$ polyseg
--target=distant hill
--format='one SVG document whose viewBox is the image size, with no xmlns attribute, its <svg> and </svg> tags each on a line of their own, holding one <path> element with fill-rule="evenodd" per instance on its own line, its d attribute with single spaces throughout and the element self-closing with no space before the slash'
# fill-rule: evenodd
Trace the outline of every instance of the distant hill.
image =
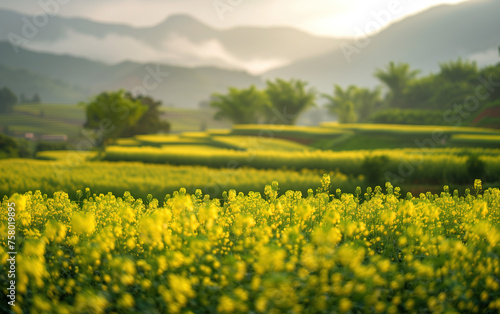
<svg viewBox="0 0 500 314">
<path fill-rule="evenodd" d="M 360 48 L 360 53 L 352 53 L 350 63 L 340 48 L 320 56 L 305 59 L 283 67 L 268 71 L 262 77 L 269 78 L 279 77 L 283 78 L 298 77 L 308 81 L 322 91 L 329 92 L 333 91 L 333 84 L 347 85 L 352 84 L 363 86 L 373 86 L 378 83 L 373 76 L 376 68 L 383 68 L 391 61 L 409 63 L 413 69 L 420 69 L 425 73 L 439 70 L 439 63 L 455 60 L 459 57 L 478 60 L 479 65 L 496 63 L 499 59 L 498 54 L 500 22 L 499 14 L 500 10 L 500 0 L 473 0 L 455 5 L 443 5 L 435 7 L 395 23 L 373 36 L 365 48 Z M 354 42 L 347 41 L 342 44 L 354 46 Z"/>
<path fill-rule="evenodd" d="M 220 69 L 215 67 L 204 67 L 190 68 L 160 64 L 144 64 L 132 62 L 125 62 L 115 65 L 110 65 L 81 58 L 65 55 L 58 55 L 21 49 L 16 54 L 9 43 L 0 41 L 0 86 L 7 86 L 18 93 L 24 92 L 27 96 L 35 92 L 39 93 L 44 102 L 65 103 L 73 103 L 86 100 L 91 96 L 105 90 L 122 88 L 128 90 L 146 91 L 149 95 L 162 100 L 164 104 L 187 108 L 194 108 L 202 101 L 207 99 L 213 92 L 225 92 L 229 86 L 244 87 L 254 84 L 260 86 L 264 83 L 258 78 L 242 71 Z M 154 79 L 155 74 L 158 79 Z"/>
<path fill-rule="evenodd" d="M 66 103 L 73 103 L 79 99 L 84 101 L 89 94 L 89 90 L 70 85 L 60 80 L 54 79 L 22 69 L 9 67 L 0 64 L 0 87 L 7 86 L 19 97 L 22 94 L 29 98 L 33 97 L 35 93 L 41 97 L 42 101 Z"/>
<path fill-rule="evenodd" d="M 264 71 L 270 68 L 287 64 L 304 58 L 322 54 L 338 47 L 340 39 L 314 36 L 292 28 L 282 27 L 240 27 L 224 30 L 214 29 L 187 15 L 173 15 L 161 23 L 152 27 L 137 28 L 126 25 L 101 23 L 79 18 L 68 18 L 53 16 L 45 27 L 39 29 L 38 33 L 24 48 L 55 53 L 64 53 L 110 63 L 116 63 L 127 60 L 142 62 L 153 62 L 170 63 L 182 66 L 216 65 L 221 67 Z M 20 13 L 0 9 L 0 41 L 6 41 L 10 32 L 21 36 L 21 29 L 25 23 L 23 19 L 33 19 Z"/>
</svg>

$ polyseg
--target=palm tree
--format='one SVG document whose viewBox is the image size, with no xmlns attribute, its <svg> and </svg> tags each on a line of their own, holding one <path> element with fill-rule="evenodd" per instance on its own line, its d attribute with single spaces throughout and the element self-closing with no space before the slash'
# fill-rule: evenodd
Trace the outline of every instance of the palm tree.
<svg viewBox="0 0 500 314">
<path fill-rule="evenodd" d="M 379 69 L 376 70 L 375 75 L 378 79 L 388 87 L 390 92 L 388 96 L 388 100 L 389 106 L 394 107 L 403 107 L 405 104 L 405 94 L 406 90 L 409 85 L 417 76 L 419 72 L 418 70 L 410 70 L 409 64 L 404 63 L 400 63 L 396 64 L 391 61 L 385 70 Z"/>
<path fill-rule="evenodd" d="M 451 82 L 470 82 L 476 79 L 479 75 L 479 71 L 476 62 L 464 61 L 460 58 L 456 61 L 452 61 L 445 63 L 440 63 L 440 70 L 439 77 Z"/>
<path fill-rule="evenodd" d="M 267 122 L 276 122 L 284 124 L 294 124 L 300 113 L 311 107 L 315 106 L 316 92 L 314 89 L 306 89 L 307 84 L 305 81 L 295 80 L 286 81 L 278 78 L 275 82 L 267 81 L 267 86 L 266 93 L 268 97 L 271 110 L 268 110 L 267 118 Z"/>
<path fill-rule="evenodd" d="M 365 122 L 370 116 L 373 113 L 380 107 L 382 103 L 381 96 L 381 92 L 380 88 L 376 88 L 373 90 L 358 87 L 354 92 L 354 105 L 358 118 L 359 122 Z"/>
<path fill-rule="evenodd" d="M 329 100 L 327 107 L 332 113 L 338 116 L 340 123 L 352 123 L 360 121 L 364 121 L 381 105 L 380 90 L 379 88 L 372 90 L 351 85 L 344 89 L 338 85 L 334 85 L 334 95 L 322 94 L 323 97 Z"/>
<path fill-rule="evenodd" d="M 215 119 L 226 119 L 231 121 L 236 124 L 247 124 L 258 123 L 263 111 L 264 107 L 267 106 L 268 101 L 265 93 L 256 89 L 257 88 L 253 85 L 246 89 L 241 89 L 230 87 L 228 94 L 213 94 L 210 103 L 211 107 L 218 109 L 215 115 Z"/>
<path fill-rule="evenodd" d="M 335 84 L 334 88 L 334 92 L 333 96 L 326 94 L 321 95 L 329 100 L 327 107 L 329 111 L 337 116 L 340 123 L 354 123 L 358 121 L 358 117 L 355 111 L 355 107 L 354 103 L 355 99 L 355 91 L 357 87 L 353 85 L 351 85 L 344 90 L 341 86 Z"/>
</svg>

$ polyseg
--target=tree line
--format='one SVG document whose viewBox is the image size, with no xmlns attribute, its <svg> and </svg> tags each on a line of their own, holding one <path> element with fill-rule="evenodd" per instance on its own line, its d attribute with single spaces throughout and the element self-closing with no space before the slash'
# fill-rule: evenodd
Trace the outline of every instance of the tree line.
<svg viewBox="0 0 500 314">
<path fill-rule="evenodd" d="M 32 98 L 27 98 L 22 92 L 19 99 L 14 92 L 6 86 L 0 89 L 0 113 L 8 113 L 13 112 L 14 106 L 19 103 L 30 103 L 37 104 L 41 103 L 41 98 L 36 92 Z"/>
<path fill-rule="evenodd" d="M 486 105 L 500 99 L 500 64 L 489 66 L 479 69 L 475 62 L 458 59 L 458 60 L 439 64 L 439 72 L 419 77 L 420 71 L 411 68 L 409 64 L 391 62 L 384 68 L 375 70 L 374 75 L 381 84 L 373 89 L 351 85 L 345 87 L 334 85 L 332 94 L 318 94 L 314 89 L 306 87 L 308 82 L 293 79 L 288 81 L 281 79 L 266 82 L 267 86 L 264 90 L 257 89 L 254 85 L 240 89 L 231 86 L 226 94 L 216 93 L 212 95 L 209 104 L 216 109 L 215 118 L 223 118 L 237 124 L 271 123 L 294 124 L 300 113 L 315 106 L 319 97 L 326 100 L 326 108 L 337 117 L 340 123 L 361 123 L 365 122 L 386 123 L 397 119 L 399 123 L 422 124 L 443 124 L 443 111 L 461 112 L 471 97 L 480 98 L 481 105 Z"/>
<path fill-rule="evenodd" d="M 238 89 L 231 86 L 227 94 L 214 93 L 211 97 L 210 106 L 217 109 L 215 116 L 218 119 L 226 119 L 236 124 L 272 123 L 275 124 L 294 124 L 300 113 L 311 107 L 315 106 L 316 91 L 311 88 L 307 88 L 307 83 L 303 81 L 294 79 L 287 81 L 282 79 L 278 79 L 273 82 L 268 80 L 266 90 L 259 90 L 253 85 L 248 88 Z"/>
</svg>

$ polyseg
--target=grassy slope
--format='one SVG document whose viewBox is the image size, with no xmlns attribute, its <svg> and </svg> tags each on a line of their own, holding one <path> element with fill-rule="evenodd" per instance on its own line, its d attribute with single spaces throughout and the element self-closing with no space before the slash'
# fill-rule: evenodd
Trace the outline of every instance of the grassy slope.
<svg viewBox="0 0 500 314">
<path fill-rule="evenodd" d="M 45 135 L 50 134 L 65 134 L 72 138 L 78 137 L 80 128 L 84 122 L 83 109 L 74 105 L 52 104 L 28 104 L 24 105 L 16 105 L 13 112 L 0 115 L 0 126 L 8 126 L 9 130 L 17 135 L 21 135 L 27 132 L 32 132 Z"/>
</svg>

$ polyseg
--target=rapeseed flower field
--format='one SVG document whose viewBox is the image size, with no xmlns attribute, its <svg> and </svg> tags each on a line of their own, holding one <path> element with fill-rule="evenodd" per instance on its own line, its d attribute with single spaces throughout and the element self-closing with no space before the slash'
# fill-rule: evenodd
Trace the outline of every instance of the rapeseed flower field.
<svg viewBox="0 0 500 314">
<path fill-rule="evenodd" d="M 324 175 L 320 187 L 305 192 L 280 190 L 278 182 L 265 186 L 264 193 L 252 192 L 245 194 L 230 190 L 217 199 L 196 190 L 192 195 L 182 188 L 161 200 L 149 196 L 142 200 L 129 195 L 94 194 L 88 189 L 77 191 L 78 201 L 71 200 L 65 192 L 56 192 L 50 197 L 37 191 L 2 198 L 2 212 L 6 212 L 10 202 L 16 204 L 17 252 L 17 306 L 12 308 L 15 312 L 52 313 L 203 313 L 210 312 L 233 313 L 288 313 L 293 312 L 322 313 L 334 311 L 342 313 L 377 313 L 430 312 L 439 313 L 486 312 L 497 313 L 500 309 L 500 191 L 497 187 L 482 191 L 481 180 L 476 180 L 474 188 L 461 195 L 445 186 L 440 194 L 400 195 L 400 189 L 389 184 L 364 191 L 357 187 L 352 195 L 330 186 L 330 176 Z M 2 232 L 0 251 L 2 268 L 6 268 L 7 216 L 3 214 L 0 221 Z M 7 272 L 0 272 L 1 282 L 7 282 Z"/>
</svg>

